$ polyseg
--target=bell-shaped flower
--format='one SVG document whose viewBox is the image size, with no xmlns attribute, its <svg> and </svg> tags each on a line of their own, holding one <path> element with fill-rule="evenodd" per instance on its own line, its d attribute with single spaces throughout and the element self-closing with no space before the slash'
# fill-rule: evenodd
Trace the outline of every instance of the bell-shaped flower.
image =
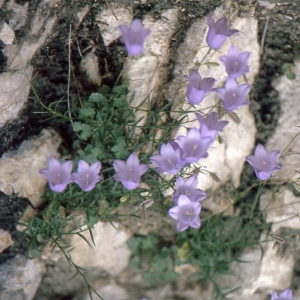
<svg viewBox="0 0 300 300">
<path fill-rule="evenodd" d="M 119 181 L 121 181 L 122 185 L 128 190 L 132 190 L 138 187 L 140 183 L 141 176 L 147 171 L 148 167 L 146 164 L 140 164 L 138 157 L 135 153 L 132 153 L 128 158 L 126 161 L 120 160 L 117 159 L 113 161 L 113 166 L 116 172 L 114 176 L 114 180 Z"/>
<path fill-rule="evenodd" d="M 206 41 L 209 47 L 215 49 L 219 49 L 224 43 L 227 37 L 228 37 L 238 32 L 238 30 L 232 29 L 228 29 L 228 20 L 225 18 L 218 19 L 216 23 L 210 15 L 207 16 L 207 17 L 207 21 L 209 28 L 209 29 L 208 33 L 206 37 Z"/>
<path fill-rule="evenodd" d="M 177 138 L 177 142 L 179 145 L 182 151 L 182 159 L 187 163 L 193 163 L 197 162 L 202 158 L 206 158 L 208 155 L 207 151 L 209 148 L 211 144 L 211 137 L 202 137 L 199 130 L 196 128 L 192 128 L 188 131 L 187 136 L 178 136 Z"/>
<path fill-rule="evenodd" d="M 78 184 L 81 189 L 86 192 L 90 191 L 95 187 L 96 183 L 101 182 L 102 178 L 99 174 L 101 168 L 101 164 L 100 162 L 96 162 L 94 163 L 90 166 L 87 162 L 83 160 L 79 160 L 78 164 L 78 168 L 76 173 L 72 173 L 72 178 L 74 182 Z"/>
<path fill-rule="evenodd" d="M 274 172 L 280 169 L 281 168 L 279 164 L 277 162 L 280 156 L 280 151 L 276 150 L 272 151 L 268 153 L 267 152 L 264 147 L 260 144 L 258 144 L 255 150 L 254 156 L 250 155 L 245 158 L 253 167 L 257 177 L 261 180 L 267 180 L 272 174 Z"/>
<path fill-rule="evenodd" d="M 201 210 L 201 206 L 200 202 L 196 201 L 192 201 L 187 197 L 183 195 L 179 195 L 177 206 L 173 207 L 169 210 L 169 215 L 176 220 L 177 220 L 176 225 L 177 231 L 181 232 L 182 231 L 186 230 L 189 226 L 193 228 L 200 228 L 201 225 L 200 220 L 199 214 Z"/>
<path fill-rule="evenodd" d="M 200 125 L 200 131 L 202 138 L 207 137 L 211 137 L 213 143 L 219 131 L 222 131 L 223 129 L 229 122 L 224 120 L 220 121 L 218 120 L 218 116 L 216 112 L 211 112 L 204 118 L 201 114 L 197 113 L 196 112 L 196 116 Z"/>
<path fill-rule="evenodd" d="M 177 174 L 185 163 L 181 158 L 181 149 L 180 149 L 178 144 L 174 142 L 170 142 L 166 144 L 162 144 L 160 150 L 160 154 L 151 156 L 150 159 L 151 163 L 155 165 L 157 168 L 157 172 L 160 173 L 167 172 L 170 174 Z"/>
<path fill-rule="evenodd" d="M 235 79 L 229 78 L 228 78 L 225 84 L 225 88 L 220 88 L 216 89 L 216 92 L 221 99 L 223 104 L 224 109 L 228 111 L 233 111 L 239 108 L 239 106 L 246 106 L 250 105 L 250 101 L 246 98 L 250 90 L 250 85 L 246 84 L 242 84 L 238 86 L 238 85 Z"/>
<path fill-rule="evenodd" d="M 121 36 L 120 41 L 125 44 L 126 49 L 129 54 L 133 56 L 139 55 L 142 51 L 144 46 L 144 42 L 150 33 L 150 29 L 144 29 L 142 25 L 141 20 L 137 19 L 134 19 L 130 26 L 131 27 L 129 27 L 125 25 L 119 25 L 119 29 L 121 33 Z"/>
<path fill-rule="evenodd" d="M 192 201 L 201 201 L 206 198 L 206 193 L 200 189 L 197 189 L 198 185 L 198 178 L 195 176 L 191 176 L 185 181 L 180 175 L 176 180 L 176 189 L 173 195 L 173 198 L 176 204 L 178 204 L 178 200 L 180 195 L 184 195 L 190 199 Z"/>
<path fill-rule="evenodd" d="M 243 74 L 244 73 L 249 72 L 249 68 L 247 64 L 250 56 L 250 52 L 246 52 L 240 53 L 237 48 L 233 45 L 229 48 L 227 55 L 228 56 L 221 56 L 220 59 L 223 64 L 225 67 L 227 74 L 232 78 L 237 78 Z"/>
<path fill-rule="evenodd" d="M 56 158 L 52 157 L 50 157 L 48 161 L 48 167 L 49 168 L 40 170 L 39 173 L 48 181 L 50 189 L 56 192 L 60 192 L 64 191 L 69 183 L 73 181 L 71 174 L 73 165 L 72 161 L 67 161 L 61 164 Z"/>
<path fill-rule="evenodd" d="M 202 79 L 201 76 L 198 71 L 193 69 L 190 73 L 190 76 L 185 76 L 185 77 L 189 84 L 188 85 L 186 96 L 188 100 L 191 104 L 198 104 L 203 101 L 204 97 L 205 98 L 209 91 L 211 91 L 213 86 L 215 83 L 215 79 L 213 78 L 206 78 Z"/>
<path fill-rule="evenodd" d="M 279 297 L 278 294 L 274 291 L 272 292 L 271 299 L 269 300 L 292 300 L 293 298 L 292 291 L 289 289 L 287 289 L 283 291 L 279 294 Z"/>
</svg>

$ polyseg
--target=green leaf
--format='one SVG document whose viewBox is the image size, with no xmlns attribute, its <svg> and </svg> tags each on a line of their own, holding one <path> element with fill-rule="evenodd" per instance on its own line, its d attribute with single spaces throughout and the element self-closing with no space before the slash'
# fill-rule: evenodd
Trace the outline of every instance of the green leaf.
<svg viewBox="0 0 300 300">
<path fill-rule="evenodd" d="M 167 270 L 168 268 L 168 260 L 164 257 L 160 255 L 156 255 L 152 258 L 151 262 L 151 266 L 155 271 L 162 272 Z"/>
<path fill-rule="evenodd" d="M 180 274 L 175 272 L 175 271 L 168 270 L 170 271 L 166 271 L 164 274 L 164 276 L 163 276 L 166 281 L 173 281 L 177 280 L 180 276 Z"/>
<path fill-rule="evenodd" d="M 75 132 L 80 133 L 81 131 L 80 138 L 85 141 L 91 136 L 91 130 L 92 132 L 91 126 L 84 124 L 83 124 L 80 122 L 74 122 L 73 129 Z"/>
<path fill-rule="evenodd" d="M 107 86 L 106 85 L 102 85 L 100 89 L 99 88 L 99 93 L 100 93 L 104 96 L 105 96 L 109 93 L 111 89 Z"/>
<path fill-rule="evenodd" d="M 296 74 L 291 72 L 292 73 L 287 74 L 287 78 L 290 80 L 295 80 L 296 76 Z"/>
<path fill-rule="evenodd" d="M 79 110 L 79 117 L 81 120 L 85 120 L 89 118 L 93 119 L 95 115 L 96 112 L 95 109 L 89 107 L 85 107 L 85 108 Z"/>
<path fill-rule="evenodd" d="M 129 239 L 127 243 L 128 246 L 132 253 L 137 255 L 138 254 L 139 246 L 140 243 L 138 238 L 134 237 L 133 237 Z"/>
<path fill-rule="evenodd" d="M 100 107 L 106 106 L 107 104 L 107 100 L 102 94 L 98 93 L 92 93 L 88 100 L 91 103 L 97 103 L 99 106 Z"/>
<path fill-rule="evenodd" d="M 124 159 L 128 156 L 129 152 L 126 147 L 125 141 L 124 138 L 120 137 L 118 137 L 117 140 L 116 145 L 111 148 L 111 150 L 115 153 L 116 157 L 116 158 L 120 159 Z"/>
</svg>

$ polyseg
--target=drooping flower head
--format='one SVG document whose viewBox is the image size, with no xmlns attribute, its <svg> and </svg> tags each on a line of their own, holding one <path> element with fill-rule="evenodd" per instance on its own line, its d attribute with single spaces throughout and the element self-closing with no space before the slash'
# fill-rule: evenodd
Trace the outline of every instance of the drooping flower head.
<svg viewBox="0 0 300 300">
<path fill-rule="evenodd" d="M 177 231 L 181 232 L 182 231 L 186 230 L 189 226 L 195 228 L 200 228 L 201 225 L 200 220 L 199 214 L 201 209 L 201 205 L 200 202 L 196 201 L 192 201 L 187 197 L 183 195 L 179 195 L 177 206 L 173 207 L 169 210 L 169 215 L 176 220 L 177 220 L 176 225 Z"/>
<path fill-rule="evenodd" d="M 211 138 L 209 137 L 202 137 L 199 130 L 196 128 L 192 128 L 188 131 L 187 136 L 178 136 L 177 138 L 177 142 L 179 145 L 182 151 L 182 159 L 183 159 L 188 163 L 193 163 L 197 162 L 202 158 L 206 158 L 208 155 L 207 151 L 209 148 L 211 144 Z"/>
<path fill-rule="evenodd" d="M 128 158 L 126 161 L 120 160 L 117 159 L 113 161 L 113 166 L 116 172 L 114 176 L 114 180 L 119 181 L 121 181 L 122 185 L 128 190 L 132 190 L 138 187 L 140 183 L 141 176 L 147 171 L 148 167 L 146 164 L 140 164 L 139 160 L 136 154 L 132 153 Z"/>
<path fill-rule="evenodd" d="M 223 130 L 223 129 L 229 122 L 224 120 L 220 121 L 218 120 L 218 116 L 216 112 L 211 112 L 204 118 L 201 114 L 197 113 L 196 112 L 196 116 L 200 125 L 200 132 L 202 137 L 210 137 L 212 141 L 213 142 L 216 138 L 218 132 Z"/>
<path fill-rule="evenodd" d="M 188 87 L 186 95 L 188 100 L 191 104 L 198 104 L 203 101 L 208 92 L 212 90 L 212 88 L 215 83 L 215 79 L 213 78 L 206 78 L 202 79 L 201 76 L 198 71 L 193 69 L 190 73 L 190 76 L 185 76 L 185 77 L 189 84 Z"/>
<path fill-rule="evenodd" d="M 90 167 L 87 162 L 83 160 L 79 160 L 78 164 L 78 168 L 76 173 L 72 173 L 72 178 L 74 182 L 78 184 L 83 191 L 87 192 L 92 190 L 98 182 L 102 180 L 102 178 L 99 174 L 101 168 L 101 164 L 102 163 L 98 162 L 93 163 Z"/>
<path fill-rule="evenodd" d="M 267 153 L 264 147 L 260 144 L 258 144 L 255 150 L 254 156 L 250 155 L 246 157 L 247 162 L 251 164 L 253 167 L 257 177 L 261 180 L 267 180 L 272 174 L 274 172 L 280 169 L 281 168 L 279 164 L 277 162 L 280 156 L 280 151 L 276 150 Z"/>
<path fill-rule="evenodd" d="M 215 49 L 219 49 L 224 43 L 227 37 L 231 36 L 232 35 L 237 32 L 238 32 L 238 30 L 232 29 L 228 29 L 228 19 L 224 18 L 219 19 L 216 23 L 210 15 L 207 16 L 207 21 L 209 28 L 209 29 L 208 33 L 206 37 L 206 41 L 209 47 Z"/>
<path fill-rule="evenodd" d="M 292 292 L 290 289 L 287 289 L 283 291 L 279 294 L 279 297 L 278 294 L 274 291 L 272 292 L 271 299 L 269 300 L 292 300 L 293 297 Z"/>
<path fill-rule="evenodd" d="M 157 172 L 160 173 L 167 172 L 170 174 L 177 174 L 180 170 L 184 164 L 184 162 L 181 157 L 181 150 L 176 142 L 170 142 L 166 144 L 162 144 L 160 150 L 160 154 L 151 156 L 150 159 L 151 163 L 157 166 Z"/>
<path fill-rule="evenodd" d="M 176 180 L 176 189 L 173 195 L 173 198 L 176 204 L 178 204 L 178 200 L 180 195 L 184 195 L 190 199 L 192 201 L 201 201 L 206 198 L 206 193 L 200 189 L 197 189 L 198 185 L 198 178 L 195 176 L 191 176 L 185 181 L 180 175 Z"/>
<path fill-rule="evenodd" d="M 48 161 L 48 167 L 49 168 L 40 170 L 39 173 L 48 181 L 50 189 L 56 192 L 60 192 L 64 191 L 68 184 L 73 181 L 71 174 L 73 164 L 72 161 L 67 161 L 61 164 L 56 158 L 52 157 L 50 157 Z"/>
<path fill-rule="evenodd" d="M 139 55 L 142 52 L 145 40 L 150 33 L 150 29 L 144 29 L 142 25 L 141 20 L 137 19 L 134 19 L 130 26 L 131 27 L 129 27 L 125 25 L 119 25 L 119 29 L 121 33 L 121 36 L 120 41 L 125 44 L 126 49 L 129 54 L 133 56 Z"/>
<path fill-rule="evenodd" d="M 250 56 L 250 52 L 246 52 L 240 53 L 237 48 L 233 45 L 229 48 L 227 55 L 228 56 L 221 56 L 220 59 L 223 64 L 225 67 L 227 74 L 232 78 L 237 78 L 243 74 L 244 73 L 249 72 L 249 68 L 247 64 Z"/>
<path fill-rule="evenodd" d="M 246 98 L 250 90 L 250 85 L 246 84 L 242 84 L 238 86 L 236 80 L 232 78 L 228 78 L 225 84 L 225 88 L 220 88 L 216 89 L 216 92 L 221 99 L 223 104 L 224 109 L 229 111 L 233 111 L 239 108 L 239 106 L 248 106 L 250 105 L 250 101 Z"/>
</svg>

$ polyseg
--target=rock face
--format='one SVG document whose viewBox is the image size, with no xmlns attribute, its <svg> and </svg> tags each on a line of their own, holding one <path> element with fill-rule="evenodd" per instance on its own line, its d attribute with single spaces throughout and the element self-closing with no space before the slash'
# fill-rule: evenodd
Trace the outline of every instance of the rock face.
<svg viewBox="0 0 300 300">
<path fill-rule="evenodd" d="M 41 204 L 46 182 L 37 172 L 46 167 L 49 156 L 60 157 L 58 150 L 62 142 L 64 150 L 70 150 L 74 134 L 68 121 L 60 125 L 49 122 L 39 123 L 44 117 L 34 113 L 41 111 L 39 102 L 55 109 L 55 104 L 68 97 L 74 106 L 104 84 L 112 86 L 120 76 L 130 80 L 130 93 L 135 95 L 132 106 L 137 107 L 148 97 L 152 107 L 173 103 L 169 118 L 178 118 L 177 110 L 182 107 L 191 111 L 187 116 L 188 125 L 179 129 L 173 136 L 185 135 L 189 127 L 198 127 L 193 109 L 189 108 L 185 97 L 187 85 L 184 75 L 188 75 L 191 69 L 197 68 L 203 77 L 215 77 L 217 87 L 222 87 L 227 77 L 218 57 L 226 55 L 230 45 L 234 45 L 242 52 L 251 51 L 249 63 L 250 71 L 238 82 L 251 84 L 250 107 L 241 108 L 236 112 L 242 122 L 236 124 L 225 115 L 223 119 L 230 121 L 222 133 L 223 143 L 214 142 L 207 159 L 195 164 L 217 174 L 220 179 L 219 184 L 204 174 L 199 174 L 199 187 L 207 192 L 209 198 L 203 202 L 204 208 L 215 214 L 230 206 L 229 215 L 235 214 L 224 185 L 232 184 L 235 188 L 249 187 L 254 178 L 253 170 L 245 164 L 245 156 L 251 154 L 257 142 L 263 143 L 269 151 L 277 149 L 283 152 L 282 169 L 276 173 L 279 188 L 274 192 L 267 189 L 259 199 L 259 207 L 267 223 L 274 223 L 269 231 L 284 238 L 286 242 L 273 247 L 267 232 L 261 232 L 261 245 L 265 253 L 262 261 L 260 249 L 248 249 L 241 254 L 240 260 L 252 261 L 246 265 L 233 262 L 229 274 L 216 278 L 221 285 L 239 289 L 228 295 L 228 299 L 267 299 L 272 290 L 283 290 L 291 285 L 295 297 L 300 297 L 300 287 L 298 283 L 299 243 L 299 174 L 300 166 L 297 155 L 300 144 L 298 126 L 300 113 L 295 103 L 299 102 L 300 52 L 298 23 L 300 8 L 292 5 L 281 6 L 265 1 L 246 3 L 242 1 L 158 1 L 154 0 L 128 1 L 73 1 L 71 5 L 62 0 L 0 1 L 0 39 L 5 45 L 0 44 L 0 244 L 0 299 L 34 299 L 38 300 L 70 298 L 75 299 L 89 299 L 87 288 L 82 278 L 69 279 L 75 273 L 58 250 L 51 252 L 48 244 L 39 257 L 31 259 L 24 255 L 26 245 L 20 244 L 18 230 L 25 229 L 16 223 L 31 218 Z M 151 235 L 155 230 L 162 239 L 171 222 L 155 221 L 162 216 L 155 212 L 149 214 L 149 226 L 124 219 L 113 224 L 97 222 L 92 230 L 96 246 L 90 246 L 77 234 L 67 241 L 74 249 L 70 254 L 76 264 L 91 271 L 88 278 L 97 293 L 107 300 L 132 299 L 210 299 L 214 292 L 214 287 L 189 284 L 189 278 L 196 266 L 182 265 L 175 270 L 182 275 L 175 285 L 163 281 L 156 284 L 145 283 L 138 270 L 129 266 L 130 252 L 126 242 L 133 235 Z M 144 27 L 151 30 L 142 54 L 133 58 L 128 57 L 123 45 L 118 42 L 119 37 L 118 24 L 129 25 L 133 18 L 141 18 Z M 239 29 L 239 33 L 230 37 L 219 51 L 213 51 L 201 62 L 206 53 L 207 13 L 215 19 L 228 17 L 231 28 Z M 205 113 L 213 110 L 218 99 L 212 92 L 195 110 Z M 297 77 L 292 82 L 280 67 L 287 62 L 296 64 L 291 70 Z M 143 125 L 147 116 L 145 111 L 137 111 L 136 118 Z M 198 64 L 210 61 L 220 65 L 210 68 Z M 60 118 L 69 113 L 67 104 Z M 174 234 L 165 240 L 170 243 Z M 91 243 L 89 234 L 83 234 Z M 141 110 L 148 106 L 147 100 Z"/>
</svg>

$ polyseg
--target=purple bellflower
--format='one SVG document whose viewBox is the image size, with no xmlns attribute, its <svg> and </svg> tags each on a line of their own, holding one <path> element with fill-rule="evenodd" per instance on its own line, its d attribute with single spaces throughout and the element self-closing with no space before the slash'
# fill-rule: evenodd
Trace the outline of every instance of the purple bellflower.
<svg viewBox="0 0 300 300">
<path fill-rule="evenodd" d="M 157 172 L 160 173 L 167 172 L 170 174 L 177 174 L 185 163 L 181 158 L 181 150 L 176 142 L 170 142 L 166 144 L 162 144 L 160 150 L 160 154 L 151 156 L 150 159 L 151 163 L 157 166 Z"/>
<path fill-rule="evenodd" d="M 201 114 L 197 113 L 196 112 L 196 116 L 200 125 L 200 131 L 202 138 L 207 137 L 211 137 L 213 143 L 219 131 L 222 131 L 223 129 L 229 122 L 224 120 L 219 122 L 218 117 L 218 116 L 216 112 L 211 112 L 204 118 Z"/>
<path fill-rule="evenodd" d="M 244 73 L 249 72 L 249 68 L 247 64 L 250 56 L 250 52 L 247 52 L 239 53 L 238 49 L 233 45 L 229 48 L 227 55 L 228 56 L 221 56 L 220 59 L 223 64 L 225 67 L 227 74 L 232 78 L 237 78 L 243 74 Z"/>
<path fill-rule="evenodd" d="M 66 188 L 69 183 L 73 181 L 71 174 L 73 165 L 72 161 L 67 161 L 61 164 L 56 158 L 52 157 L 50 157 L 48 161 L 48 167 L 49 168 L 40 170 L 39 173 L 48 181 L 50 189 L 56 192 L 63 192 Z"/>
<path fill-rule="evenodd" d="M 255 150 L 254 156 L 250 155 L 246 157 L 247 162 L 251 164 L 253 167 L 257 177 L 261 180 L 266 180 L 270 177 L 272 173 L 280 169 L 281 168 L 279 164 L 277 162 L 280 156 L 280 151 L 276 150 L 267 153 L 264 147 L 260 144 L 258 144 Z"/>
<path fill-rule="evenodd" d="M 206 78 L 202 79 L 201 76 L 198 71 L 193 69 L 190 73 L 190 76 L 185 76 L 185 77 L 189 84 L 188 85 L 187 91 L 186 95 L 188 100 L 191 104 L 198 104 L 203 101 L 204 97 L 205 98 L 209 91 L 211 91 L 213 86 L 215 83 L 215 79 L 213 78 Z"/>
<path fill-rule="evenodd" d="M 185 182 L 184 180 L 180 175 L 176 180 L 176 189 L 173 195 L 174 200 L 176 204 L 178 204 L 178 200 L 180 195 L 184 195 L 189 198 L 192 202 L 195 201 L 201 201 L 206 198 L 206 193 L 200 189 L 197 189 L 198 183 L 198 178 L 195 176 L 190 176 Z"/>
<path fill-rule="evenodd" d="M 209 29 L 208 33 L 206 37 L 206 41 L 209 47 L 215 49 L 219 49 L 224 43 L 227 37 L 228 37 L 238 32 L 238 30 L 232 29 L 228 29 L 228 21 L 226 18 L 222 18 L 215 22 L 212 17 L 209 14 L 207 17 L 207 21 L 209 28 Z"/>
<path fill-rule="evenodd" d="M 246 97 L 248 94 L 250 90 L 250 85 L 246 84 L 242 84 L 238 86 L 236 80 L 232 78 L 228 78 L 225 84 L 225 88 L 220 88 L 216 89 L 216 92 L 221 99 L 223 104 L 224 109 L 228 111 L 233 111 L 239 108 L 239 106 L 249 106 L 250 102 Z"/>
<path fill-rule="evenodd" d="M 178 136 L 177 138 L 177 142 L 179 145 L 182 151 L 182 155 L 183 161 L 184 159 L 186 163 L 193 163 L 197 162 L 202 158 L 206 158 L 208 155 L 207 151 L 211 144 L 211 137 L 201 137 L 201 135 L 200 131 L 196 128 L 192 128 L 188 131 L 187 136 Z"/>
<path fill-rule="evenodd" d="M 79 160 L 78 165 L 77 173 L 72 173 L 72 178 L 74 182 L 78 184 L 81 189 L 86 192 L 90 191 L 95 187 L 96 183 L 97 183 L 102 180 L 102 178 L 99 174 L 101 167 L 101 162 L 97 162 L 93 163 L 90 167 L 87 162 L 83 160 Z"/>
<path fill-rule="evenodd" d="M 119 181 L 121 181 L 122 185 L 128 190 L 132 190 L 138 187 L 140 183 L 141 176 L 147 171 L 148 167 L 146 164 L 140 164 L 139 160 L 136 154 L 132 153 L 128 158 L 126 161 L 127 162 L 120 160 L 117 159 L 113 161 L 113 165 L 116 172 L 114 176 L 114 180 Z"/>
<path fill-rule="evenodd" d="M 293 297 L 292 292 L 290 289 L 287 289 L 283 291 L 279 294 L 279 297 L 278 294 L 274 291 L 272 292 L 271 299 L 269 300 L 292 300 Z"/>
<path fill-rule="evenodd" d="M 145 40 L 150 33 L 150 29 L 144 29 L 142 25 L 141 20 L 137 19 L 134 19 L 129 28 L 125 25 L 119 25 L 119 29 L 121 33 L 121 36 L 120 41 L 125 44 L 126 49 L 129 54 L 133 56 L 139 55 L 142 52 Z"/>
<path fill-rule="evenodd" d="M 177 206 L 173 207 L 169 210 L 169 215 L 176 220 L 177 220 L 176 225 L 177 231 L 181 232 L 182 231 L 186 230 L 189 226 L 195 228 L 200 228 L 201 225 L 200 220 L 199 214 L 201 210 L 201 206 L 200 202 L 196 201 L 192 201 L 187 197 L 184 195 L 180 195 L 178 199 L 178 201 Z"/>
</svg>

